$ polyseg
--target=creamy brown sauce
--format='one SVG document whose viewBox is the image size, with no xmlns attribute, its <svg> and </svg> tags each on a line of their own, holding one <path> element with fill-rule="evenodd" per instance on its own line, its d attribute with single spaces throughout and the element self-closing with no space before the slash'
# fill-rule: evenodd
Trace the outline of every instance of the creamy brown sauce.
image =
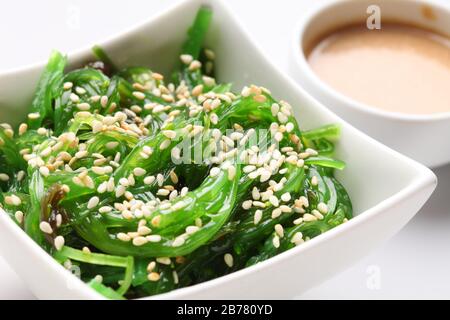
<svg viewBox="0 0 450 320">
<path fill-rule="evenodd" d="M 381 30 L 369 30 L 365 27 L 351 26 L 338 30 L 323 38 L 314 47 L 308 55 L 308 61 L 315 73 L 324 81 L 342 93 L 354 99 L 372 106 L 390 111 L 414 114 L 426 114 L 442 112 L 450 112 L 450 39 L 429 31 L 411 26 L 384 23 Z"/>
</svg>

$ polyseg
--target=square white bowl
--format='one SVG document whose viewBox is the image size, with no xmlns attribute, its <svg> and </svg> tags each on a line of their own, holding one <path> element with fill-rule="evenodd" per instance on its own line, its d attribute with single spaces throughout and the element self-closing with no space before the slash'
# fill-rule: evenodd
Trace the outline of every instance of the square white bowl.
<svg viewBox="0 0 450 320">
<path fill-rule="evenodd" d="M 336 174 L 347 189 L 354 204 L 355 217 L 348 222 L 297 247 L 259 264 L 220 278 L 190 287 L 177 290 L 150 298 L 183 299 L 269 299 L 292 298 L 349 266 L 400 230 L 422 206 L 432 193 L 437 183 L 436 176 L 427 168 L 386 147 L 352 127 L 315 100 L 311 96 L 275 67 L 265 56 L 222 1 L 212 0 L 189 0 L 175 6 L 145 23 L 108 40 L 100 44 L 119 66 L 145 65 L 167 74 L 177 57 L 187 29 L 200 5 L 206 4 L 212 7 L 214 14 L 212 26 L 206 44 L 215 50 L 217 55 L 217 76 L 219 80 L 233 82 L 236 90 L 252 82 L 270 88 L 275 97 L 289 101 L 292 105 L 301 127 L 307 129 L 330 123 L 341 124 L 342 136 L 336 147 L 338 157 L 347 163 L 346 169 Z M 0 212 L 0 252 L 38 298 L 53 299 L 98 299 L 102 297 L 66 270 L 27 236 L 4 212 Z M 0 120 L 16 123 L 25 117 L 39 75 L 44 66 L 44 62 L 37 65 L 16 70 L 0 75 Z M 69 56 L 70 67 L 74 68 L 93 58 L 88 48 Z"/>
</svg>

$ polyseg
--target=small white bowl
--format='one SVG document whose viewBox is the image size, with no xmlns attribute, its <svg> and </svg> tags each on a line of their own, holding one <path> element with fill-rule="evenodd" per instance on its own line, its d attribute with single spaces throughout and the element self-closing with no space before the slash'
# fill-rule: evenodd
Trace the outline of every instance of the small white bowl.
<svg viewBox="0 0 450 320">
<path fill-rule="evenodd" d="M 214 280 L 153 297 L 169 299 L 233 299 L 252 298 L 269 299 L 290 298 L 301 293 L 354 263 L 397 232 L 409 221 L 430 196 L 436 185 L 436 177 L 429 169 L 377 142 L 346 123 L 313 98 L 288 77 L 279 71 L 265 56 L 222 1 L 212 0 L 193 0 L 186 1 L 155 17 L 145 23 L 100 44 L 120 66 L 132 65 L 148 65 L 155 70 L 168 71 L 176 59 L 187 29 L 200 5 L 205 3 L 211 6 L 214 12 L 213 24 L 206 45 L 216 50 L 219 81 L 231 81 L 239 89 L 250 83 L 255 83 L 271 89 L 275 97 L 291 102 L 302 128 L 307 129 L 330 123 L 339 123 L 342 129 L 342 137 L 336 146 L 337 157 L 347 162 L 347 169 L 337 174 L 353 199 L 355 218 L 348 222 L 295 248 L 257 265 Z M 38 298 L 55 299 L 97 299 L 102 297 L 84 284 L 55 261 L 18 227 L 4 212 L 0 212 L 0 252 L 27 284 Z M 44 67 L 44 62 L 34 66 L 0 75 L 0 97 L 9 103 L 0 108 L 1 121 L 17 120 L 24 117 L 40 71 Z M 70 66 L 77 66 L 92 57 L 89 48 L 69 56 Z"/>
<path fill-rule="evenodd" d="M 381 10 L 381 21 L 394 21 L 403 22 L 428 28 L 450 36 L 450 9 L 433 2 L 418 0 L 348 0 L 344 1 L 332 1 L 315 7 L 306 14 L 299 23 L 294 33 L 292 40 L 290 52 L 290 72 L 303 88 L 337 114 L 371 136 L 400 152 L 430 167 L 436 167 L 450 162 L 450 144 L 448 140 L 450 133 L 450 100 L 449 104 L 449 112 L 424 115 L 412 115 L 385 111 L 354 100 L 337 91 L 319 78 L 309 65 L 305 56 L 304 47 L 319 37 L 342 26 L 357 22 L 364 23 L 368 15 L 366 11 L 369 5 L 378 5 Z M 433 18 L 426 14 L 431 12 Z"/>
</svg>

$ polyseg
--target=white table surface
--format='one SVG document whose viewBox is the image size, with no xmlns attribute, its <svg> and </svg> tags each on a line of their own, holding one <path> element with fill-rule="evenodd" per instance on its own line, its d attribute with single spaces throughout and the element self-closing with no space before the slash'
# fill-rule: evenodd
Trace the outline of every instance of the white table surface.
<svg viewBox="0 0 450 320">
<path fill-rule="evenodd" d="M 349 269 L 298 297 L 305 299 L 390 299 L 394 298 L 421 299 L 450 299 L 450 211 L 447 204 L 450 198 L 450 166 L 435 170 L 439 178 L 439 186 L 429 202 L 403 230 L 385 244 Z M 0 38 L 2 42 L 2 49 L 0 53 L 0 72 L 9 69 L 46 59 L 51 49 L 55 48 L 63 52 L 69 52 L 82 46 L 88 46 L 127 27 L 145 20 L 156 12 L 171 5 L 178 0 L 151 1 L 147 0 L 109 1 L 72 0 L 68 1 L 47 0 L 33 1 L 16 0 L 3 3 L 0 12 Z M 287 71 L 287 57 L 290 39 L 295 25 L 309 7 L 325 0 L 279 0 L 275 1 L 237 0 L 227 0 L 247 28 L 268 54 L 280 67 Z M 35 298 L 22 281 L 0 256 L 0 299 L 31 299 Z M 446 0 L 435 0 L 444 3 Z"/>
</svg>

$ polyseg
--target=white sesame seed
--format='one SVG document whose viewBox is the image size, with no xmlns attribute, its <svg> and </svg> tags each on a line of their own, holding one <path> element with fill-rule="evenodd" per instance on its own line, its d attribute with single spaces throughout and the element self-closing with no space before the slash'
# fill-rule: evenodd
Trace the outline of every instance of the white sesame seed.
<svg viewBox="0 0 450 320">
<path fill-rule="evenodd" d="M 93 197 L 92 196 L 88 202 L 87 207 L 89 209 L 91 209 L 95 207 L 99 204 L 100 199 L 96 196 Z"/>
<path fill-rule="evenodd" d="M 130 186 L 134 186 L 135 184 L 135 179 L 133 174 L 130 174 L 127 180 L 128 180 L 128 185 Z"/>
<path fill-rule="evenodd" d="M 249 173 L 255 170 L 256 170 L 256 166 L 252 165 L 248 165 L 244 167 L 243 170 L 244 173 Z"/>
<path fill-rule="evenodd" d="M 86 90 L 84 88 L 80 87 L 76 87 L 75 90 L 78 94 L 85 94 L 86 92 Z"/>
<path fill-rule="evenodd" d="M 269 201 L 273 206 L 277 207 L 279 206 L 279 202 L 278 198 L 274 195 L 273 195 L 269 197 Z"/>
<path fill-rule="evenodd" d="M 147 272 L 149 272 L 149 273 L 153 271 L 154 270 L 156 266 L 156 262 L 155 261 L 151 261 L 147 266 Z"/>
<path fill-rule="evenodd" d="M 272 216 L 271 214 L 272 219 L 274 219 L 278 217 L 282 214 L 282 212 L 280 208 L 277 208 L 272 211 Z"/>
<path fill-rule="evenodd" d="M 236 169 L 235 167 L 231 165 L 228 169 L 228 178 L 229 180 L 233 180 L 235 177 L 236 173 Z"/>
<path fill-rule="evenodd" d="M 174 139 L 176 136 L 176 132 L 172 130 L 164 130 L 163 129 L 162 134 L 169 139 Z"/>
<path fill-rule="evenodd" d="M 203 85 L 201 84 L 200 84 L 196 86 L 192 89 L 192 96 L 196 97 L 200 95 L 202 93 L 203 89 Z"/>
<path fill-rule="evenodd" d="M 40 113 L 36 112 L 37 113 L 29 113 L 28 116 L 29 119 L 32 120 L 38 119 L 40 117 Z"/>
<path fill-rule="evenodd" d="M 154 281 L 159 281 L 160 277 L 160 274 L 156 272 L 151 272 L 148 276 L 148 280 L 151 281 L 156 282 Z"/>
<path fill-rule="evenodd" d="M 50 155 L 52 151 L 51 147 L 48 147 L 44 149 L 40 154 L 42 157 L 46 157 Z"/>
<path fill-rule="evenodd" d="M 37 132 L 38 134 L 43 136 L 47 134 L 48 130 L 47 132 L 47 129 L 40 127 L 42 128 L 38 128 Z"/>
<path fill-rule="evenodd" d="M 307 197 L 303 196 L 302 195 L 299 199 L 301 203 L 302 203 L 305 208 L 308 208 L 309 206 L 309 201 Z"/>
<path fill-rule="evenodd" d="M 26 123 L 22 123 L 21 125 L 20 123 L 19 129 L 18 131 L 19 135 L 24 135 L 22 134 L 26 133 L 27 129 L 28 129 L 28 125 Z"/>
<path fill-rule="evenodd" d="M 44 167 L 40 167 L 39 170 L 40 174 L 45 177 L 47 177 L 50 173 L 49 169 L 47 167 L 43 166 Z"/>
<path fill-rule="evenodd" d="M 137 233 L 138 231 L 139 235 L 145 236 L 151 233 L 151 229 L 145 226 L 141 226 L 139 227 Z"/>
<path fill-rule="evenodd" d="M 261 208 L 265 208 L 266 207 L 265 203 L 264 203 L 260 201 L 253 201 L 253 206 Z"/>
<path fill-rule="evenodd" d="M 156 227 L 160 225 L 159 224 L 161 221 L 161 215 L 156 215 L 158 216 L 153 217 L 152 222 L 151 220 L 152 225 Z"/>
<path fill-rule="evenodd" d="M 282 133 L 278 131 L 278 132 L 275 133 L 274 138 L 277 142 L 278 142 L 282 141 L 283 137 L 283 134 Z"/>
<path fill-rule="evenodd" d="M 180 60 L 185 64 L 187 65 L 191 63 L 193 61 L 193 57 L 191 55 L 187 54 L 184 54 L 180 56 Z"/>
<path fill-rule="evenodd" d="M 278 113 L 280 108 L 278 104 L 277 103 L 273 103 L 275 104 L 272 104 L 271 108 L 271 112 L 274 117 L 277 116 Z"/>
<path fill-rule="evenodd" d="M 112 149 L 116 148 L 119 144 L 119 142 L 115 141 L 111 141 L 105 144 L 105 145 L 107 149 Z"/>
<path fill-rule="evenodd" d="M 270 179 L 271 175 L 271 172 L 267 170 L 263 170 L 260 175 L 260 182 L 264 182 Z"/>
<path fill-rule="evenodd" d="M 124 186 L 123 185 L 119 185 L 118 187 L 117 185 L 115 192 L 115 196 L 118 198 L 124 195 L 124 194 L 126 190 Z"/>
<path fill-rule="evenodd" d="M 78 105 L 77 103 L 77 107 L 79 110 L 86 111 L 88 110 L 92 107 L 87 103 L 79 103 Z"/>
<path fill-rule="evenodd" d="M 145 98 L 145 94 L 139 91 L 134 91 L 132 94 L 134 97 L 140 100 L 144 100 Z"/>
<path fill-rule="evenodd" d="M 286 125 L 286 130 L 289 134 L 294 128 L 294 124 L 292 122 L 288 122 Z"/>
<path fill-rule="evenodd" d="M 170 191 L 166 189 L 158 189 L 157 193 L 156 194 L 161 196 L 165 196 L 169 195 Z"/>
<path fill-rule="evenodd" d="M 188 235 L 189 235 L 193 234 L 199 230 L 201 229 L 197 226 L 189 226 L 185 228 L 187 229 L 185 230 Z"/>
<path fill-rule="evenodd" d="M 56 226 L 59 228 L 61 226 L 62 222 L 62 216 L 61 214 L 57 214 L 56 217 Z"/>
<path fill-rule="evenodd" d="M 171 153 L 172 158 L 176 160 L 180 159 L 181 154 L 181 150 L 177 147 L 173 147 L 175 148 L 172 148 Z"/>
<path fill-rule="evenodd" d="M 131 240 L 131 237 L 124 233 L 118 233 L 117 236 L 118 239 L 124 242 L 127 242 Z"/>
<path fill-rule="evenodd" d="M 57 251 L 60 251 L 64 245 L 65 241 L 64 237 L 62 236 L 57 236 L 54 240 L 54 245 Z"/>
<path fill-rule="evenodd" d="M 146 237 L 149 242 L 156 243 L 161 241 L 161 236 L 159 235 L 150 235 Z"/>
<path fill-rule="evenodd" d="M 108 180 L 107 187 L 107 191 L 109 192 L 113 192 L 115 188 L 115 183 L 113 178 L 111 178 Z"/>
<path fill-rule="evenodd" d="M 144 178 L 144 184 L 148 185 L 153 183 L 156 179 L 154 176 L 148 176 Z"/>
<path fill-rule="evenodd" d="M 173 271 L 172 272 L 173 280 L 174 284 L 178 284 L 179 282 L 178 274 L 175 270 Z"/>
<path fill-rule="evenodd" d="M 180 192 L 180 196 L 183 197 L 189 192 L 189 188 L 187 187 L 183 187 Z"/>
<path fill-rule="evenodd" d="M 52 234 L 53 232 L 53 231 L 49 223 L 45 221 L 42 221 L 39 226 L 41 231 L 47 234 Z"/>
<path fill-rule="evenodd" d="M 277 116 L 278 119 L 280 123 L 286 123 L 288 120 L 288 116 L 281 112 L 279 112 Z"/>
<path fill-rule="evenodd" d="M 291 243 L 295 243 L 293 244 L 298 245 L 304 242 L 303 238 L 303 234 L 300 232 L 296 232 L 291 239 Z"/>
<path fill-rule="evenodd" d="M 169 174 L 170 178 L 172 182 L 172 183 L 177 184 L 179 180 L 177 174 L 176 175 L 175 171 L 171 171 Z"/>
<path fill-rule="evenodd" d="M 100 99 L 100 103 L 103 108 L 105 108 L 107 106 L 108 102 L 108 97 L 106 96 L 102 96 Z"/>
<path fill-rule="evenodd" d="M 72 178 L 72 182 L 77 185 L 83 187 L 85 186 L 83 181 L 77 176 L 76 176 Z"/>
<path fill-rule="evenodd" d="M 14 215 L 15 217 L 15 218 L 20 225 L 23 222 L 24 214 L 22 211 L 16 211 Z"/>
<path fill-rule="evenodd" d="M 15 195 L 5 196 L 5 203 L 12 206 L 19 206 L 21 203 L 21 199 L 17 196 Z"/>
<path fill-rule="evenodd" d="M 95 174 L 99 175 L 103 175 L 105 172 L 103 167 L 94 166 L 93 168 L 92 166 L 92 170 Z"/>
<path fill-rule="evenodd" d="M 215 177 L 220 173 L 221 169 L 218 167 L 213 167 L 210 171 L 210 175 L 211 177 Z"/>
<path fill-rule="evenodd" d="M 146 174 L 146 170 L 142 168 L 138 167 L 134 168 L 133 171 L 134 175 L 138 177 L 142 176 Z"/>
<path fill-rule="evenodd" d="M 252 196 L 253 200 L 259 200 L 261 197 L 260 193 L 257 187 L 254 187 L 252 190 Z"/>
<path fill-rule="evenodd" d="M 138 237 L 133 238 L 133 241 L 132 242 L 134 246 L 141 246 L 147 243 L 149 241 L 145 238 L 147 237 L 138 236 Z"/>
<path fill-rule="evenodd" d="M 242 203 L 242 208 L 245 210 L 249 210 L 252 206 L 252 200 L 247 200 Z"/>
<path fill-rule="evenodd" d="M 126 191 L 124 194 L 125 198 L 130 201 L 134 198 L 134 196 L 130 191 Z"/>
<path fill-rule="evenodd" d="M 279 207 L 283 213 L 288 213 L 292 212 L 292 210 L 289 206 L 285 205 L 282 205 Z"/>
<path fill-rule="evenodd" d="M 184 238 L 180 236 L 180 237 L 175 238 L 173 242 L 172 241 L 172 246 L 174 247 L 178 247 L 183 245 L 185 241 L 185 239 Z"/>
<path fill-rule="evenodd" d="M 248 97 L 251 93 L 251 91 L 249 87 L 245 86 L 244 86 L 241 92 L 241 95 L 244 97 Z"/>
<path fill-rule="evenodd" d="M 202 79 L 205 85 L 210 87 L 215 85 L 216 83 L 215 79 L 211 77 L 205 76 L 203 76 Z M 226 95 L 224 96 L 228 98 Z M 231 100 L 230 101 L 231 103 Z"/>
<path fill-rule="evenodd" d="M 143 152 L 149 155 L 151 155 L 153 153 L 153 149 L 151 147 L 147 146 L 143 146 Z"/>
<path fill-rule="evenodd" d="M 161 143 L 159 147 L 161 151 L 162 150 L 163 150 L 169 147 L 171 143 L 171 140 L 167 140 L 167 139 L 165 140 Z"/>
<path fill-rule="evenodd" d="M 214 51 L 213 51 L 210 49 L 205 49 L 204 51 L 205 55 L 209 60 L 213 60 L 215 59 L 215 55 Z"/>
<path fill-rule="evenodd" d="M 72 88 L 73 87 L 73 83 L 71 82 L 66 82 L 63 84 L 63 88 L 64 90 L 68 90 Z"/>
<path fill-rule="evenodd" d="M 228 267 L 232 268 L 234 263 L 234 259 L 232 255 L 230 253 L 226 253 L 224 256 L 224 261 Z"/>
<path fill-rule="evenodd" d="M 315 150 L 311 148 L 308 148 L 304 151 L 307 153 L 311 156 L 317 156 L 318 154 L 319 153 Z"/>
<path fill-rule="evenodd" d="M 0 181 L 1 181 L 5 182 L 9 180 L 9 176 L 8 175 L 4 173 L 0 173 Z"/>
<path fill-rule="evenodd" d="M 294 225 L 298 225 L 302 223 L 303 223 L 303 218 L 299 218 L 293 221 Z"/>
<path fill-rule="evenodd" d="M 156 261 L 161 264 L 168 265 L 172 264 L 171 263 L 171 259 L 168 257 L 158 257 L 160 258 L 156 258 Z"/>
<path fill-rule="evenodd" d="M 71 93 L 70 96 L 70 100 L 75 103 L 78 103 L 79 101 L 80 100 L 78 95 L 74 93 Z"/>
<path fill-rule="evenodd" d="M 197 60 L 193 60 L 189 65 L 188 69 L 191 71 L 194 71 L 199 69 L 200 67 L 201 69 L 201 62 Z"/>
<path fill-rule="evenodd" d="M 329 213 L 328 212 L 328 206 L 324 203 L 322 202 L 318 204 L 317 209 L 318 209 L 320 213 L 325 214 Z"/>
<path fill-rule="evenodd" d="M 25 171 L 21 170 L 22 171 L 19 171 L 17 175 L 17 179 L 19 182 L 22 181 L 26 174 Z"/>
<path fill-rule="evenodd" d="M 317 210 L 315 209 L 310 212 L 319 220 L 323 219 L 325 217 Z"/>
<path fill-rule="evenodd" d="M 307 222 L 316 221 L 317 219 L 318 218 L 313 215 L 308 213 L 307 213 L 303 215 L 303 221 Z"/>
<path fill-rule="evenodd" d="M 211 113 L 210 116 L 211 124 L 212 122 L 215 126 L 218 123 L 219 119 L 218 115 L 215 113 Z"/>
<path fill-rule="evenodd" d="M 291 200 L 291 196 L 289 192 L 287 192 L 281 195 L 281 199 L 283 202 L 287 202 Z"/>
<path fill-rule="evenodd" d="M 276 224 L 274 228 L 275 230 L 275 231 L 280 238 L 284 237 L 284 230 L 282 225 L 280 224 Z"/>
<path fill-rule="evenodd" d="M 311 183 L 313 186 L 317 186 L 318 184 L 318 180 L 317 176 L 313 176 L 311 179 Z"/>
<path fill-rule="evenodd" d="M 156 181 L 157 179 L 158 186 L 162 187 L 161 186 L 163 185 L 164 181 L 164 176 L 161 174 L 157 174 Z"/>
<path fill-rule="evenodd" d="M 112 208 L 109 206 L 102 206 L 104 207 L 100 207 L 99 210 L 100 213 L 108 213 L 112 211 Z"/>
<path fill-rule="evenodd" d="M 91 254 L 91 250 L 87 247 L 86 246 L 82 248 L 82 252 L 86 254 Z"/>
<path fill-rule="evenodd" d="M 119 180 L 119 184 L 125 187 L 129 186 L 129 180 L 126 178 L 120 178 Z"/>
<path fill-rule="evenodd" d="M 226 144 L 227 145 L 230 147 L 234 147 L 234 141 L 230 138 L 229 137 L 224 135 L 223 137 L 222 135 L 222 139 Z"/>
<path fill-rule="evenodd" d="M 272 240 L 272 243 L 275 248 L 279 248 L 280 246 L 280 239 L 278 235 L 275 235 Z"/>
<path fill-rule="evenodd" d="M 255 211 L 254 218 L 254 224 L 256 225 L 261 221 L 263 212 L 261 212 L 263 211 L 258 209 L 258 210 Z"/>
<path fill-rule="evenodd" d="M 87 157 L 89 153 L 87 152 L 89 151 L 83 150 L 79 151 L 75 153 L 75 158 L 81 159 Z"/>
</svg>

